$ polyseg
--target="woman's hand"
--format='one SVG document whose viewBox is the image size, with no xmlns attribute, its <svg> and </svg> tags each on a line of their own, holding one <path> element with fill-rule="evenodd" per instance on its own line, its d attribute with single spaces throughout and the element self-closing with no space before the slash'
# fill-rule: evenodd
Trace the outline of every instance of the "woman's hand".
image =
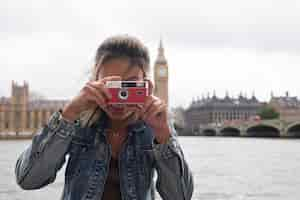
<svg viewBox="0 0 300 200">
<path fill-rule="evenodd" d="M 165 102 L 159 98 L 153 95 L 152 94 L 153 86 L 152 82 L 148 79 L 149 85 L 149 96 L 147 96 L 141 112 L 141 117 L 146 123 L 150 125 L 154 132 L 156 139 L 159 143 L 166 143 L 171 134 L 168 122 L 168 108 Z"/>
<path fill-rule="evenodd" d="M 78 95 L 73 98 L 63 109 L 62 115 L 65 119 L 73 121 L 78 118 L 79 114 L 84 111 L 90 109 L 96 108 L 98 106 L 102 108 L 102 109 L 106 107 L 107 105 L 107 101 L 111 98 L 111 94 L 105 86 L 106 81 L 114 81 L 121 80 L 121 77 L 117 76 L 111 76 L 95 81 L 88 81 L 80 91 Z"/>
</svg>

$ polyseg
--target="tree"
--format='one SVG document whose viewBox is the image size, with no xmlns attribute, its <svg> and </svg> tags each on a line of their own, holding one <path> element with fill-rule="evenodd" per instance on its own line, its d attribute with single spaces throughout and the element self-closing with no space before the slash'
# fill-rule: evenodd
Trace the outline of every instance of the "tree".
<svg viewBox="0 0 300 200">
<path fill-rule="evenodd" d="M 262 107 L 258 113 L 258 115 L 259 115 L 261 119 L 278 119 L 280 115 L 279 112 L 278 112 L 272 107 L 268 105 L 266 105 Z"/>
</svg>

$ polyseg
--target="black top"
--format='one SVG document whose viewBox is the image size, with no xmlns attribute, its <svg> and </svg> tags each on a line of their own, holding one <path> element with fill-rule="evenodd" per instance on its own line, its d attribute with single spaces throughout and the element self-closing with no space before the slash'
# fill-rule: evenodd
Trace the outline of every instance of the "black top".
<svg viewBox="0 0 300 200">
<path fill-rule="evenodd" d="M 118 159 L 116 159 L 112 157 L 110 163 L 110 167 L 108 175 L 104 188 L 103 197 L 102 195 L 102 200 L 121 200 L 120 184 L 119 177 Z"/>
</svg>

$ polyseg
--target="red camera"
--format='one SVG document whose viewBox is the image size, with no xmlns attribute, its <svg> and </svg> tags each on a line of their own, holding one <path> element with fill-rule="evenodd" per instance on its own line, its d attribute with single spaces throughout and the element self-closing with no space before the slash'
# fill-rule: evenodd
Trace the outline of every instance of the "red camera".
<svg viewBox="0 0 300 200">
<path fill-rule="evenodd" d="M 109 100 L 108 104 L 143 104 L 145 101 L 146 96 L 149 96 L 148 83 L 147 81 L 107 81 L 106 83 L 106 87 L 107 87 L 112 96 L 113 97 Z"/>
</svg>

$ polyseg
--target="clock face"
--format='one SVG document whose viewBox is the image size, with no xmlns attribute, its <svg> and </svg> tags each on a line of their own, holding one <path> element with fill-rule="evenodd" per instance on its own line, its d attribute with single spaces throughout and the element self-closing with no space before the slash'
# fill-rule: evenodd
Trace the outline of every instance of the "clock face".
<svg viewBox="0 0 300 200">
<path fill-rule="evenodd" d="M 159 76 L 164 77 L 168 76 L 167 75 L 167 70 L 164 66 L 164 68 L 160 68 L 158 72 Z"/>
</svg>

